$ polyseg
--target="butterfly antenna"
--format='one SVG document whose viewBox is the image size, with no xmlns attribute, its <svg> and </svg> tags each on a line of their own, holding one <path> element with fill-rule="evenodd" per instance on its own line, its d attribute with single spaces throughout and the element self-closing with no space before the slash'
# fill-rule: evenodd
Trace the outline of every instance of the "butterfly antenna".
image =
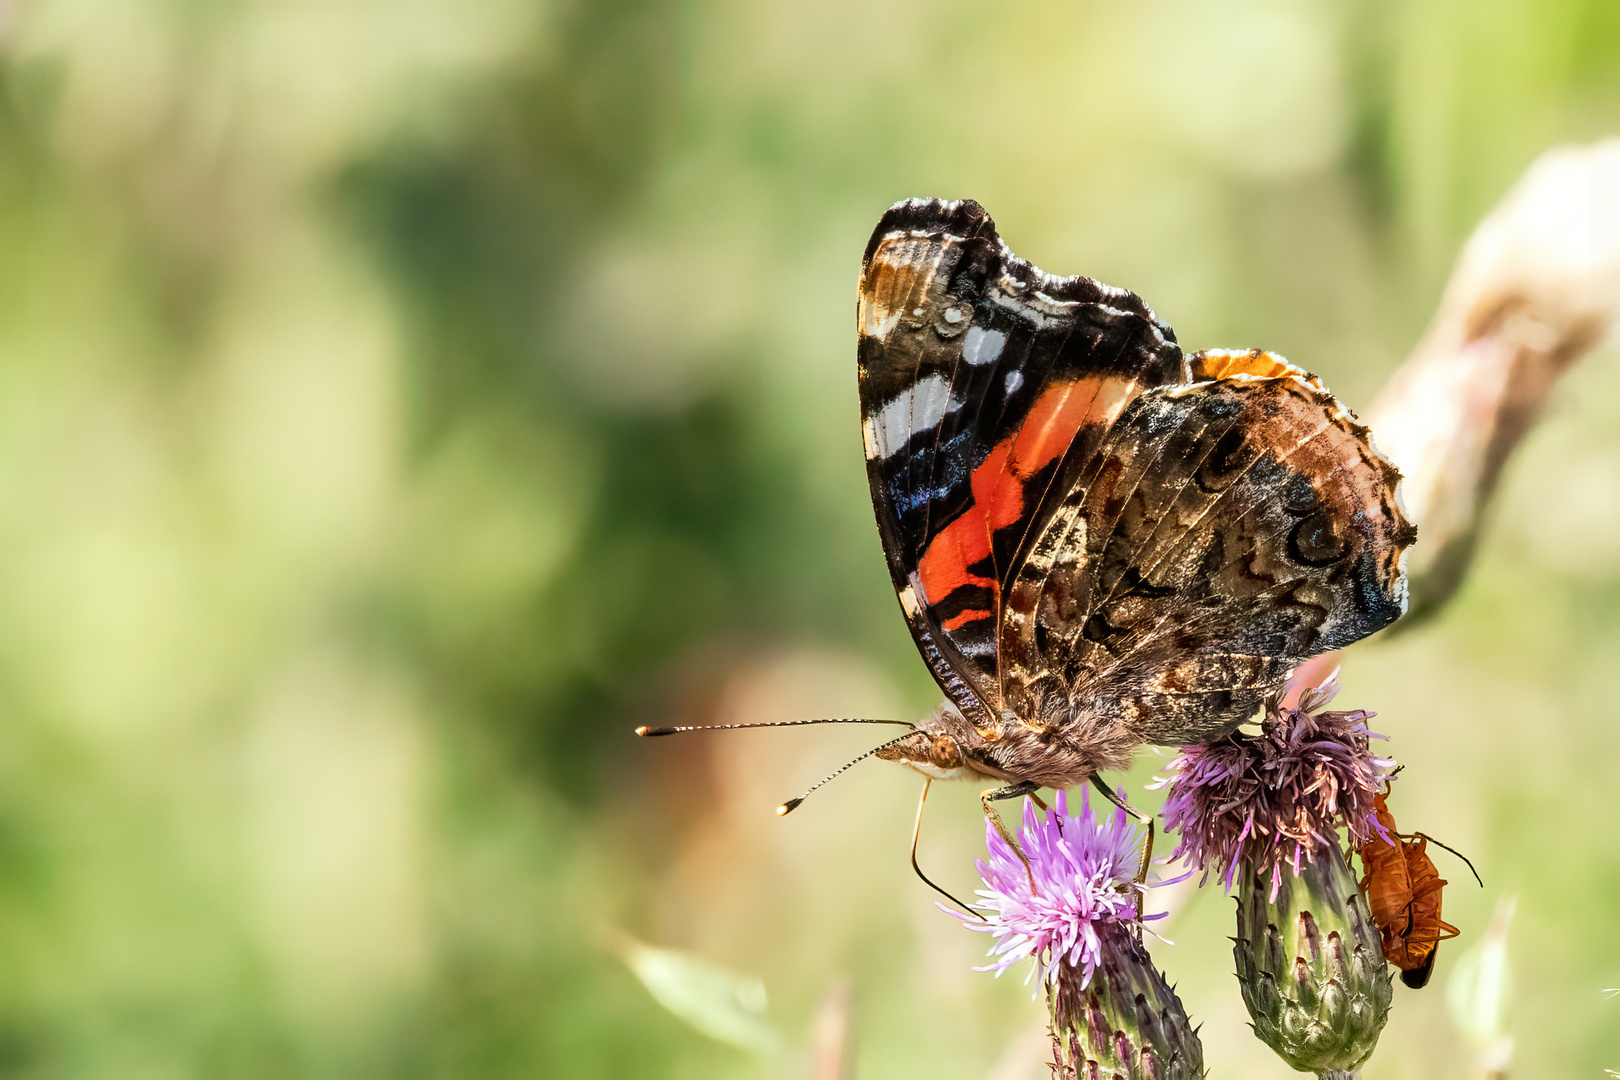
<svg viewBox="0 0 1620 1080">
<path fill-rule="evenodd" d="M 914 729 L 916 725 L 910 721 L 881 719 L 849 718 L 817 718 L 775 722 L 758 722 L 714 725 L 666 726 L 643 725 L 635 729 L 635 735 L 647 737 L 663 736 L 688 732 L 800 726 L 823 724 L 878 724 L 899 725 Z"/>
<path fill-rule="evenodd" d="M 923 811 L 931 785 L 932 778 L 928 778 L 922 791 L 916 813 L 910 855 L 911 866 L 918 878 L 926 885 L 958 906 L 963 914 L 974 914 L 973 909 L 958 899 L 928 878 L 921 870 L 917 858 L 917 850 Z M 983 914 L 978 916 L 983 921 Z"/>
<path fill-rule="evenodd" d="M 861 754 L 814 784 L 798 797 L 789 800 L 778 807 L 776 813 L 780 816 L 784 816 L 794 810 L 811 794 L 858 763 L 889 747 L 897 745 L 911 736 L 907 735 L 890 741 L 873 748 Z"/>
</svg>

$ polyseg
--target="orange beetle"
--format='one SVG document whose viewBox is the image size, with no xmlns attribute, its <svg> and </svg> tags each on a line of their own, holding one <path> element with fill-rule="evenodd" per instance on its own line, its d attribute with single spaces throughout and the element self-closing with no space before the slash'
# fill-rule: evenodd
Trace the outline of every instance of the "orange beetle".
<svg viewBox="0 0 1620 1080">
<path fill-rule="evenodd" d="M 1387 842 L 1376 833 L 1359 850 L 1364 872 L 1359 889 L 1368 901 L 1374 921 L 1381 933 L 1385 958 L 1400 969 L 1402 982 L 1411 988 L 1425 987 L 1431 976 L 1439 942 L 1458 936 L 1461 931 L 1441 919 L 1442 891 L 1447 882 L 1441 879 L 1426 849 L 1431 838 L 1422 833 L 1400 834 L 1386 804 L 1387 788 L 1375 798 L 1376 819 L 1394 842 Z M 1435 844 L 1451 852 L 1450 848 L 1434 840 Z"/>
</svg>

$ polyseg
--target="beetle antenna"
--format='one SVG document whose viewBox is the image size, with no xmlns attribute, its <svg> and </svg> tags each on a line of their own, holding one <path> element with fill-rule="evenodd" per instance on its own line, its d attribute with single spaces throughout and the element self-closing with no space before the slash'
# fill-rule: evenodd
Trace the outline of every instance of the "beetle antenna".
<svg viewBox="0 0 1620 1080">
<path fill-rule="evenodd" d="M 1469 859 L 1460 852 L 1426 834 L 1417 833 L 1412 835 L 1423 836 L 1425 840 L 1455 855 L 1465 863 L 1478 884 L 1483 888 L 1483 882 Z"/>
</svg>

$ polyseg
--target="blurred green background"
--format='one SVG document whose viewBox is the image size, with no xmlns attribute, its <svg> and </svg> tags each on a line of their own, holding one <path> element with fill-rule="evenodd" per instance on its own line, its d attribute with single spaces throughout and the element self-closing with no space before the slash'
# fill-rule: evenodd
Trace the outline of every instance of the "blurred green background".
<svg viewBox="0 0 1620 1080">
<path fill-rule="evenodd" d="M 971 973 L 987 942 L 938 912 L 905 863 L 915 777 L 864 764 L 782 821 L 772 807 L 874 740 L 859 727 L 638 742 L 635 724 L 922 714 L 937 700 L 896 608 L 870 516 L 855 406 L 853 288 L 866 235 L 891 200 L 918 195 L 979 198 L 1017 252 L 1056 273 L 1084 272 L 1142 293 L 1189 347 L 1266 346 L 1314 370 L 1361 409 L 1422 332 L 1460 241 L 1541 149 L 1620 129 L 1620 6 L 1612 0 L 1029 0 L 1016 4 L 745 0 L 121 0 L 20 0 L 0 5 L 0 1077 L 805 1077 L 816 1010 L 847 986 L 860 1077 L 1044 1077 L 1020 1052 L 1043 1013 L 1016 981 Z M 1619 1065 L 1620 899 L 1614 664 L 1620 655 L 1620 376 L 1612 349 L 1587 360 L 1511 467 L 1476 573 L 1439 623 L 1353 654 L 1341 704 L 1375 709 L 1407 771 L 1394 805 L 1401 819 L 1472 855 L 1487 889 L 1450 862 L 1446 915 L 1465 935 L 1443 948 L 1435 987 L 1398 996 L 1370 1078 L 1471 1076 L 1471 1050 L 1449 1020 L 1443 984 L 1503 896 L 1518 896 L 1511 1019 L 1522 1076 L 1592 1076 Z M 1248 1034 L 1230 967 L 1230 902 L 1207 890 L 1186 902 L 1158 955 L 1203 1027 L 1212 1078 L 1294 1075 Z M 709 1039 L 660 1006 L 623 961 L 640 940 L 762 979 L 780 1048 L 759 1054 Z M 982 834 L 973 790 L 935 789 L 921 857 L 947 888 L 968 891 Z M 1164 763 L 1145 753 L 1133 786 Z"/>
</svg>

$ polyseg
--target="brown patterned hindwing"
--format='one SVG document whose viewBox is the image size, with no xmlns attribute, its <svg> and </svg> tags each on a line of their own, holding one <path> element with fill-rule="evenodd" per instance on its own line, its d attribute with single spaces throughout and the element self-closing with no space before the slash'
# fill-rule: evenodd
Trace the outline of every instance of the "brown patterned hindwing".
<svg viewBox="0 0 1620 1080">
<path fill-rule="evenodd" d="M 1109 433 L 1089 474 L 1079 478 L 1036 540 L 1008 593 L 1001 640 L 1008 707 L 1038 726 L 1067 722 L 1082 730 L 1118 724 L 1130 741 L 1176 745 L 1213 738 L 1249 717 L 1300 661 L 1367 636 L 1399 616 L 1406 602 L 1401 552 L 1416 536 L 1395 502 L 1396 470 L 1369 447 L 1366 429 L 1313 378 L 1268 353 L 1211 353 L 1191 358 L 1193 372 L 1217 376 L 1209 381 L 1150 390 L 1133 401 Z"/>
</svg>

